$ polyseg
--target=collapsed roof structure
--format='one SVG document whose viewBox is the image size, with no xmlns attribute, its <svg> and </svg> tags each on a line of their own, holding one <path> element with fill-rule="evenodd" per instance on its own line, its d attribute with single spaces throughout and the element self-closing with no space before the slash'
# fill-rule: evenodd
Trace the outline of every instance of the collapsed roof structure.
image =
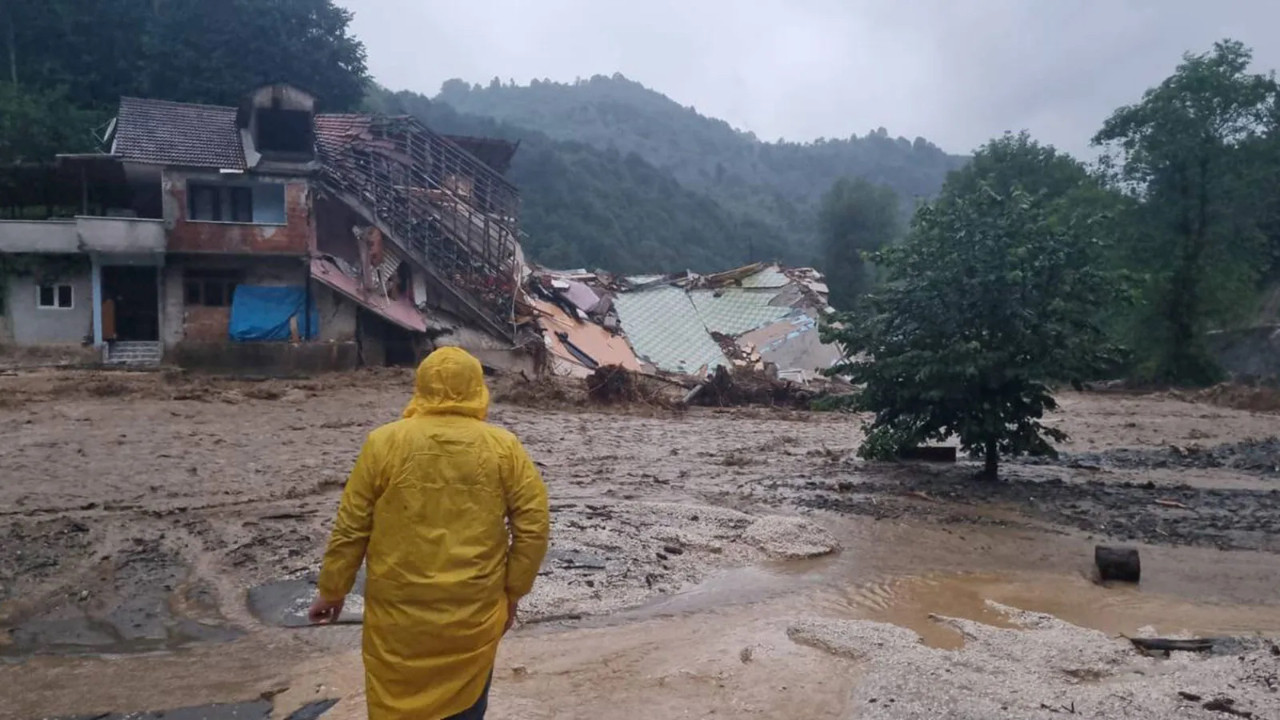
<svg viewBox="0 0 1280 720">
<path fill-rule="evenodd" d="M 619 276 L 599 271 L 530 269 L 525 286 L 529 301 L 516 311 L 525 315 L 519 322 L 535 321 L 542 328 L 553 374 L 584 377 L 602 365 L 619 365 L 630 370 L 705 376 L 717 367 L 775 367 L 780 378 L 803 382 L 814 378 L 841 358 L 838 347 L 821 342 L 818 330 L 820 319 L 831 311 L 823 275 L 811 268 L 786 268 L 773 264 L 758 263 L 707 276 L 690 272 L 667 275 Z"/>
</svg>

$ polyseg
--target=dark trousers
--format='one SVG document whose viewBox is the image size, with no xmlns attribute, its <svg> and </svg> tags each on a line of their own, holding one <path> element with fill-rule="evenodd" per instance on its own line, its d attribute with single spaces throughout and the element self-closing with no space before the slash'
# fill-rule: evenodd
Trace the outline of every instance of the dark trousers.
<svg viewBox="0 0 1280 720">
<path fill-rule="evenodd" d="M 445 719 L 447 720 L 483 720 L 487 711 L 487 704 L 492 678 L 492 672 L 488 679 L 480 697 L 472 707 L 462 712 Z"/>
</svg>

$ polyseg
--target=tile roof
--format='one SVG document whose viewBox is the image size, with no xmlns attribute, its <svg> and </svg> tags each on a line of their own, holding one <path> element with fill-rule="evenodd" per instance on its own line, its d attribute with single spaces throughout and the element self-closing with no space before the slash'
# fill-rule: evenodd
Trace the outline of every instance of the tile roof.
<svg viewBox="0 0 1280 720">
<path fill-rule="evenodd" d="M 723 288 L 718 290 L 706 289 L 689 290 L 688 294 L 697 311 L 698 316 L 707 330 L 735 336 L 777 321 L 794 312 L 791 307 L 769 305 L 780 294 L 773 290 L 753 290 L 738 288 Z"/>
<path fill-rule="evenodd" d="M 335 114 L 317 114 L 314 118 L 314 128 L 317 150 L 322 160 L 335 160 L 344 147 L 353 139 L 368 133 L 373 118 L 370 114 Z"/>
<path fill-rule="evenodd" d="M 230 107 L 181 103 L 160 100 L 123 97 L 120 102 L 113 152 L 126 160 L 144 163 L 245 170 L 242 144 L 236 124 L 236 108 Z"/>
<path fill-rule="evenodd" d="M 776 266 L 770 266 L 741 280 L 741 288 L 783 288 L 793 281 Z"/>
<path fill-rule="evenodd" d="M 728 363 L 719 345 L 709 334 L 685 290 L 667 285 L 650 289 L 618 294 L 614 300 L 620 322 L 637 356 L 651 363 L 660 369 L 674 372 L 693 373 L 705 364 L 709 368 Z"/>
</svg>

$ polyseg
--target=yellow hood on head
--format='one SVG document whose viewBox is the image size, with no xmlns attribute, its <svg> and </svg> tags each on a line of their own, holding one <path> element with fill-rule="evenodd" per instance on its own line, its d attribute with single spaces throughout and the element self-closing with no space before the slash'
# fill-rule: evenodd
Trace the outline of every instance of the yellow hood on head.
<svg viewBox="0 0 1280 720">
<path fill-rule="evenodd" d="M 482 420 L 486 419 L 489 402 L 489 393 L 485 384 L 482 366 L 476 358 L 460 348 L 449 346 L 434 351 L 421 363 L 416 373 L 415 394 L 403 413 L 404 418 L 427 415 L 461 415 Z"/>
</svg>

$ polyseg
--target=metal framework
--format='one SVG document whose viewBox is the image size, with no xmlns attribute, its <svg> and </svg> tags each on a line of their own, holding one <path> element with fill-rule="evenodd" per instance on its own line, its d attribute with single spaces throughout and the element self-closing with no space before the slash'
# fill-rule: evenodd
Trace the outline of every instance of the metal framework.
<svg viewBox="0 0 1280 720">
<path fill-rule="evenodd" d="M 321 175 L 327 187 L 366 206 L 397 245 L 414 255 L 441 280 L 510 335 L 517 280 L 517 221 L 519 197 L 514 186 L 453 142 L 431 131 L 411 117 L 359 117 L 360 128 L 353 128 L 328 148 Z"/>
</svg>

